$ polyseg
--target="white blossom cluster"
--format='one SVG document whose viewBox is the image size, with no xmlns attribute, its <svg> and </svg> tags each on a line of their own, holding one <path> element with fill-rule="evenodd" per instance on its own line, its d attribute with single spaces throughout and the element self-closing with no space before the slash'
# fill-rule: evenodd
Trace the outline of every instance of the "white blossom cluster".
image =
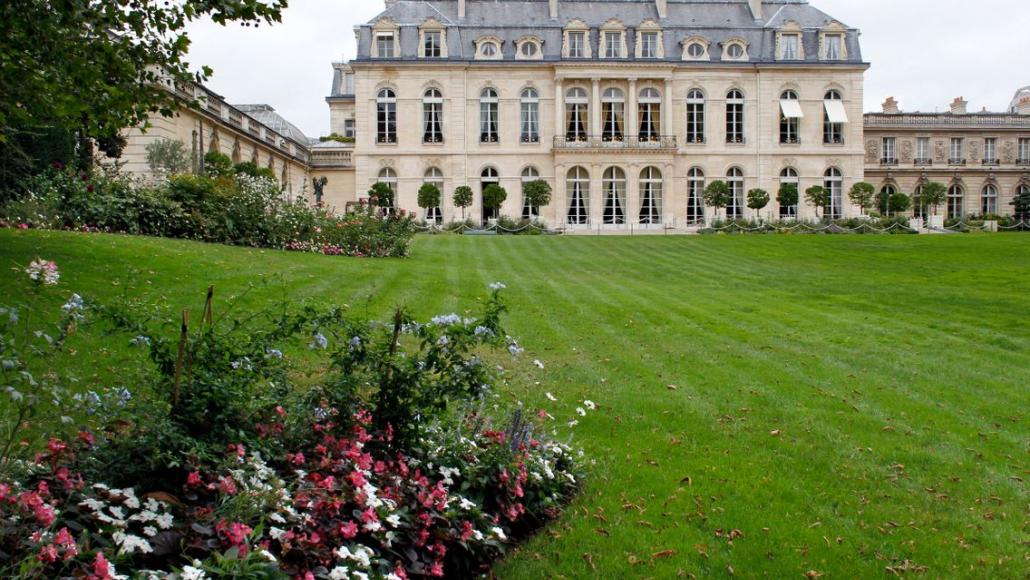
<svg viewBox="0 0 1030 580">
<path fill-rule="evenodd" d="M 153 498 L 140 499 L 132 488 L 117 489 L 99 483 L 92 486 L 96 495 L 82 501 L 78 505 L 89 510 L 93 519 L 112 528 L 111 537 L 117 547 L 119 554 L 127 555 L 136 553 L 147 554 L 154 552 L 150 540 L 162 531 L 172 529 L 174 522 L 174 517 L 166 504 Z"/>
</svg>

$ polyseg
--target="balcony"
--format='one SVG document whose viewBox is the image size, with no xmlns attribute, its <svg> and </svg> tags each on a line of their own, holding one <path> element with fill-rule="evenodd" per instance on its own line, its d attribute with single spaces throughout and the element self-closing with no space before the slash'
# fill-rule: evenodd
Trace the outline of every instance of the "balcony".
<svg viewBox="0 0 1030 580">
<path fill-rule="evenodd" d="M 933 161 L 929 158 L 918 158 L 914 159 L 914 166 L 924 167 L 933 166 Z"/>
<path fill-rule="evenodd" d="M 962 158 L 949 158 L 948 164 L 954 166 L 966 166 L 966 159 Z"/>
<path fill-rule="evenodd" d="M 982 160 L 982 165 L 985 166 L 999 166 L 1000 162 L 997 158 L 993 158 L 989 159 L 986 158 Z"/>
<path fill-rule="evenodd" d="M 898 159 L 893 157 L 885 157 L 880 159 L 880 166 L 898 166 Z"/>
<path fill-rule="evenodd" d="M 1030 158 L 1022 158 L 1016 160 L 1016 166 L 1025 167 L 1026 167 L 1030 166 Z"/>
<path fill-rule="evenodd" d="M 602 137 L 594 136 L 571 139 L 566 136 L 555 136 L 553 145 L 554 149 L 576 150 L 675 150 L 677 146 L 677 136 L 657 136 L 644 138 L 632 136 L 625 136 L 621 137 L 607 136 Z"/>
<path fill-rule="evenodd" d="M 353 153 L 352 149 L 346 148 L 337 148 L 316 148 L 312 150 L 310 161 L 311 167 L 324 168 L 349 168 L 353 167 Z"/>
</svg>

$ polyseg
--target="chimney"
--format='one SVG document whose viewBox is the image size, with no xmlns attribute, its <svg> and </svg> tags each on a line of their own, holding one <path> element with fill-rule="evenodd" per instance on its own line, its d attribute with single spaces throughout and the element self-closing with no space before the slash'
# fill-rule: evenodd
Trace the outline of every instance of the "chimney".
<svg viewBox="0 0 1030 580">
<path fill-rule="evenodd" d="M 765 17 L 763 15 L 762 0 L 748 0 L 748 1 L 752 15 L 755 20 L 761 20 Z"/>
<path fill-rule="evenodd" d="M 552 20 L 556 20 L 558 17 L 558 0 L 549 0 L 549 15 Z"/>
<path fill-rule="evenodd" d="M 889 96 L 882 104 L 884 114 L 896 114 L 900 113 L 900 109 L 898 103 L 893 96 Z"/>
<path fill-rule="evenodd" d="M 967 108 L 968 102 L 962 97 L 958 97 L 952 102 L 950 106 L 950 110 L 951 114 L 955 114 L 959 115 L 963 114 L 967 114 Z"/>
<path fill-rule="evenodd" d="M 658 15 L 660 19 L 665 19 L 667 16 L 667 0 L 656 0 L 656 7 Z"/>
<path fill-rule="evenodd" d="M 466 16 L 466 0 L 458 0 L 458 18 L 463 20 Z"/>
<path fill-rule="evenodd" d="M 1016 113 L 1020 115 L 1030 115 L 1030 96 L 1023 96 L 1019 101 L 1016 106 Z"/>
</svg>

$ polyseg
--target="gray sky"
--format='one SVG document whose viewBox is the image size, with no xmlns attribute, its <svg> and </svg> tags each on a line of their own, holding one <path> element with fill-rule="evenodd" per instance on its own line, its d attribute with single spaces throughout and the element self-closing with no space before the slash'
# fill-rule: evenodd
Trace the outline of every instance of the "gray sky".
<svg viewBox="0 0 1030 580">
<path fill-rule="evenodd" d="M 904 110 L 943 111 L 954 97 L 963 96 L 970 102 L 970 110 L 1005 110 L 1016 89 L 1030 84 L 1030 10 L 1024 0 L 885 0 L 810 0 L 810 3 L 848 25 L 861 29 L 864 60 L 873 64 L 866 76 L 866 111 L 879 111 L 882 100 L 893 94 Z M 269 103 L 312 138 L 328 133 L 328 109 L 324 99 L 331 87 L 331 62 L 355 56 L 353 25 L 368 21 L 383 9 L 383 0 L 291 0 L 281 23 L 271 27 L 245 28 L 234 25 L 223 27 L 206 21 L 191 24 L 191 64 L 211 66 L 216 72 L 207 85 L 233 103 Z"/>
</svg>

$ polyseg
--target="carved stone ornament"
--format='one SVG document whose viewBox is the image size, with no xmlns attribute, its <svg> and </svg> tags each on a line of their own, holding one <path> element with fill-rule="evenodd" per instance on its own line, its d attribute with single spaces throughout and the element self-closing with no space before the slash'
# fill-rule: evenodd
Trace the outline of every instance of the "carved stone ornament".
<svg viewBox="0 0 1030 580">
<path fill-rule="evenodd" d="M 900 159 L 902 163 L 911 163 L 913 159 L 913 144 L 911 140 L 907 139 L 902 140 L 900 154 L 901 152 L 901 159 Z"/>
<path fill-rule="evenodd" d="M 386 168 L 393 168 L 396 161 L 392 158 L 381 158 L 379 161 L 381 167 Z"/>
<path fill-rule="evenodd" d="M 789 167 L 793 168 L 797 166 L 797 159 L 791 158 L 786 158 L 782 160 L 782 164 L 784 168 Z"/>
<path fill-rule="evenodd" d="M 865 159 L 866 163 L 873 163 L 877 162 L 879 155 L 879 148 L 878 143 L 876 139 L 868 139 L 866 142 L 866 154 Z"/>
<path fill-rule="evenodd" d="M 934 161 L 938 163 L 943 163 L 945 159 L 945 142 L 942 140 L 937 140 L 934 144 Z"/>
<path fill-rule="evenodd" d="M 969 156 L 970 160 L 980 159 L 980 141 L 971 141 L 969 147 Z"/>
<path fill-rule="evenodd" d="M 1006 140 L 1002 146 L 1002 159 L 1005 164 L 1011 164 L 1015 162 L 1015 142 L 1011 140 Z"/>
</svg>

